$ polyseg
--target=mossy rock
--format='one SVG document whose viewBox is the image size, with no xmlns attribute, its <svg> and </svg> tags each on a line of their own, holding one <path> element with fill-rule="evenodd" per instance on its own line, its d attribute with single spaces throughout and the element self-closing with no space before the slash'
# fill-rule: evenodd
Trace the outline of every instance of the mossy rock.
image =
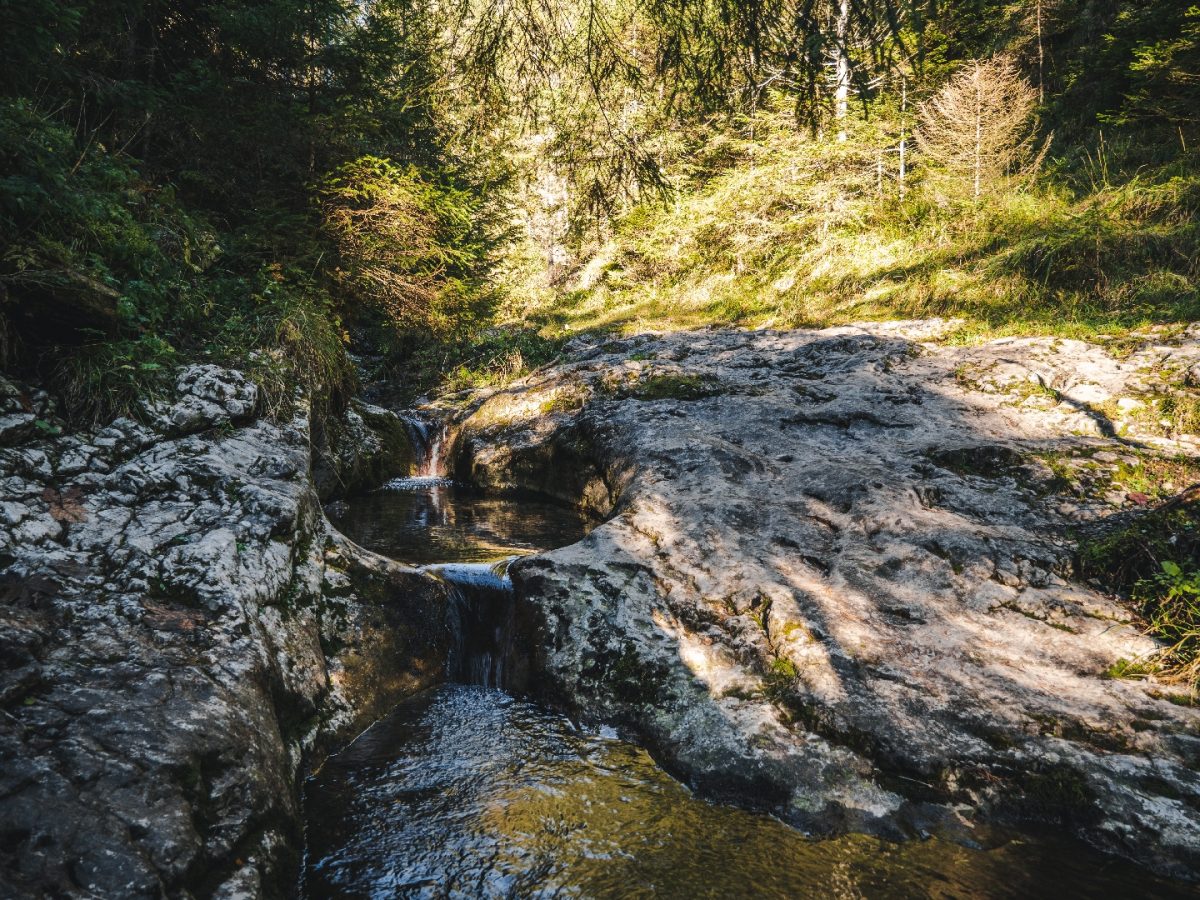
<svg viewBox="0 0 1200 900">
<path fill-rule="evenodd" d="M 656 374 L 641 380 L 626 390 L 625 396 L 644 401 L 670 400 L 693 401 L 717 395 L 720 391 L 716 380 L 708 376 L 677 374 Z"/>
</svg>

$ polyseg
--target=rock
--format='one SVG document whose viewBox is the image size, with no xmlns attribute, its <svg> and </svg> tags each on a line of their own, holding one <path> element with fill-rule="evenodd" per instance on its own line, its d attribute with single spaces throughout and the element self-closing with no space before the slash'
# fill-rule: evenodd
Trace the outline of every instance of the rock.
<svg viewBox="0 0 1200 900">
<path fill-rule="evenodd" d="M 970 347 L 922 344 L 928 330 L 893 323 L 813 332 L 706 332 L 577 345 L 576 355 L 505 390 L 466 397 L 455 456 L 459 473 L 484 485 L 533 489 L 591 507 L 610 518 L 578 544 L 517 562 L 512 568 L 536 688 L 586 720 L 614 723 L 639 734 L 671 769 L 709 793 L 760 806 L 813 833 L 853 829 L 897 837 L 967 822 L 1049 820 L 1101 846 L 1179 876 L 1200 868 L 1200 786 L 1194 742 L 1200 711 L 1170 703 L 1146 682 L 1108 679 L 1109 667 L 1155 649 L 1117 602 L 1072 579 L 1073 527 L 1113 509 L 1100 499 L 1058 497 L 1044 477 L 1032 491 L 1024 479 L 1044 466 L 1034 456 L 1071 447 L 1113 453 L 1126 450 L 1094 404 L 1126 394 L 1132 381 L 1149 378 L 1138 356 L 1123 360 L 1082 342 L 1017 337 Z M 1060 402 L 1025 406 L 987 385 L 1025 382 L 1031 371 L 1057 392 Z M 651 399 L 626 385 L 664 378 L 706 385 L 706 391 Z M 565 393 L 582 399 L 575 407 L 541 412 Z M 1147 436 L 1147 446 L 1178 453 L 1173 441 Z M 1191 359 L 1194 342 L 1163 351 Z"/>
<path fill-rule="evenodd" d="M 151 401 L 144 404 L 146 413 L 158 430 L 177 436 L 186 435 L 216 427 L 245 422 L 254 415 L 258 401 L 258 387 L 241 373 L 213 365 L 194 365 L 182 369 L 176 381 L 177 398 L 173 402 Z M 98 445 L 105 446 L 116 440 L 132 438 L 127 429 L 119 426 L 126 420 L 119 420 L 99 436 Z"/>
<path fill-rule="evenodd" d="M 0 894 L 7 896 L 283 896 L 293 890 L 299 852 L 298 780 L 302 755 L 315 761 L 403 696 L 439 680 L 447 651 L 443 629 L 445 590 L 434 578 L 369 555 L 329 530 L 310 482 L 309 422 L 252 420 L 257 390 L 239 373 L 202 365 L 180 374 L 181 400 L 161 408 L 150 428 L 124 418 L 92 433 L 35 436 L 17 449 L 0 450 L 0 701 Z"/>
<path fill-rule="evenodd" d="M 5 447 L 17 445 L 35 432 L 37 417 L 31 413 L 19 412 L 15 412 L 0 415 L 0 446 Z"/>
<path fill-rule="evenodd" d="M 316 437 L 317 451 L 312 474 L 318 493 L 323 500 L 350 495 L 375 488 L 392 478 L 412 474 L 415 466 L 415 453 L 409 432 L 404 420 L 395 412 L 355 400 L 339 417 L 327 419 L 323 432 Z"/>
<path fill-rule="evenodd" d="M 221 407 L 230 420 L 234 422 L 242 421 L 253 415 L 257 404 L 258 392 L 257 386 L 240 373 L 213 365 L 195 365 L 184 368 L 177 378 L 176 387 L 180 394 Z"/>
</svg>

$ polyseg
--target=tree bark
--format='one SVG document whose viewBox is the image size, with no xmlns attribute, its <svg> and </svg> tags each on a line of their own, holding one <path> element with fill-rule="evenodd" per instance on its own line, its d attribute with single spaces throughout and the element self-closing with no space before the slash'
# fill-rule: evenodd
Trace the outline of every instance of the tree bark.
<svg viewBox="0 0 1200 900">
<path fill-rule="evenodd" d="M 849 31 L 850 9 L 850 0 L 838 0 L 839 4 L 835 27 L 835 72 L 835 115 L 839 123 L 838 141 L 847 141 L 845 121 L 847 115 L 851 78 L 851 69 L 847 46 Z"/>
</svg>

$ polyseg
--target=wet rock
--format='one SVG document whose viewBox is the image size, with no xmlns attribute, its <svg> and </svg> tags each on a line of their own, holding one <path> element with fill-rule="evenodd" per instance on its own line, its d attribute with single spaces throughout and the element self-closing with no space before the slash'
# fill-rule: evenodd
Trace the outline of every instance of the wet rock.
<svg viewBox="0 0 1200 900">
<path fill-rule="evenodd" d="M 1073 529 L 1114 511 L 1103 495 L 1060 497 L 1057 474 L 1040 457 L 1067 452 L 1180 451 L 1192 437 L 1136 433 L 1120 439 L 1103 411 L 1151 380 L 1200 361 L 1200 334 L 1121 359 L 1081 342 L 1016 337 L 965 348 L 927 343 L 924 322 L 809 332 L 702 332 L 578 346 L 563 363 L 502 391 L 468 397 L 458 436 L 458 471 L 484 484 L 535 489 L 612 513 L 611 519 L 578 544 L 520 562 L 511 571 L 529 628 L 536 687 L 584 718 L 618 723 L 640 734 L 673 770 L 713 793 L 760 805 L 815 833 L 856 828 L 897 837 L 940 829 L 959 835 L 975 821 L 1046 820 L 1172 874 L 1187 875 L 1200 868 L 1200 782 L 1192 749 L 1200 711 L 1168 702 L 1153 684 L 1105 677 L 1113 663 L 1153 651 L 1121 604 L 1072 578 Z M 705 385 L 703 395 L 646 397 L 611 387 L 664 378 Z M 553 402 L 566 394 L 582 399 L 574 408 Z"/>
<path fill-rule="evenodd" d="M 412 474 L 416 463 L 413 445 L 405 421 L 393 411 L 354 400 L 340 416 L 327 420 L 316 440 L 317 452 L 312 471 L 313 481 L 322 500 L 346 496 L 374 488 L 392 478 Z"/>
</svg>

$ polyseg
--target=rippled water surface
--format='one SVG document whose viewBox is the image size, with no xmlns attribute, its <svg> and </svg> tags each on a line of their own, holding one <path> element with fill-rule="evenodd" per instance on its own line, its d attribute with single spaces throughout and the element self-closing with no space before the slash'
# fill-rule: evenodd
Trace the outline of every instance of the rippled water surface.
<svg viewBox="0 0 1200 900">
<path fill-rule="evenodd" d="M 1076 845 L 1045 841 L 1012 841 L 992 851 L 973 850 L 935 840 L 896 845 L 859 835 L 814 842 L 770 817 L 705 803 L 660 770 L 644 750 L 610 736 L 576 730 L 568 720 L 489 688 L 451 684 L 411 699 L 324 765 L 306 784 L 308 860 L 303 891 L 309 898 L 358 897 L 647 897 L 1030 898 L 1186 896 L 1182 891 Z"/>
<path fill-rule="evenodd" d="M 570 545 L 585 535 L 589 523 L 579 512 L 564 506 L 523 498 L 518 502 L 512 498 L 484 494 L 442 478 L 401 479 L 378 491 L 329 508 L 328 513 L 337 528 L 362 546 L 400 561 L 414 564 L 492 561 L 511 555 Z"/>
</svg>

